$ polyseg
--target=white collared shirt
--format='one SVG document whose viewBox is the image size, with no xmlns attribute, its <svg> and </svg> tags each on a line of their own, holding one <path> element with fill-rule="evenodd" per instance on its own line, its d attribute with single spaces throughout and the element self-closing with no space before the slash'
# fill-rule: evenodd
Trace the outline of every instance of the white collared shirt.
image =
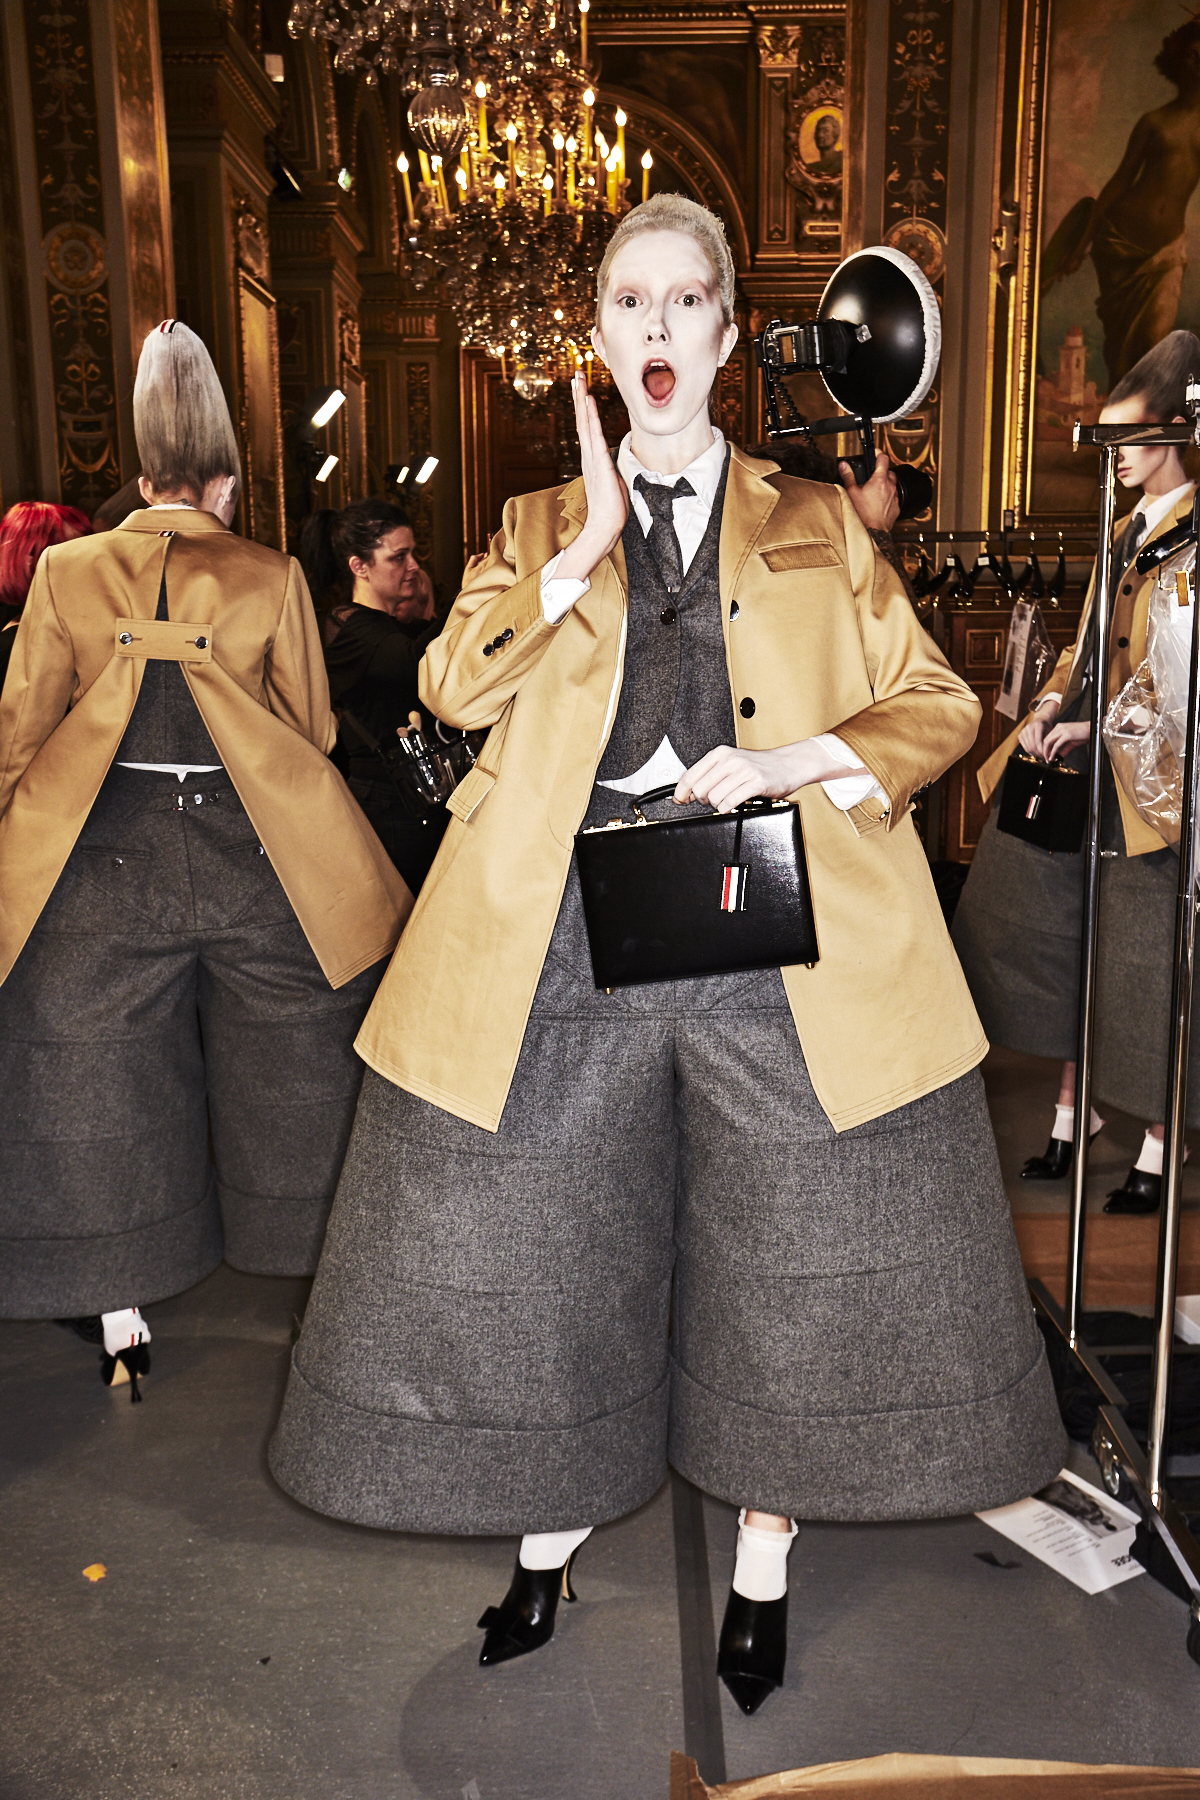
<svg viewBox="0 0 1200 1800">
<path fill-rule="evenodd" d="M 1164 495 L 1148 498 L 1144 494 L 1134 509 L 1134 516 L 1140 512 L 1144 514 L 1146 521 L 1146 532 L 1142 542 L 1153 532 L 1164 517 L 1177 503 L 1194 492 L 1196 484 L 1189 480 Z"/>
<path fill-rule="evenodd" d="M 712 426 L 713 444 L 680 473 L 668 475 L 646 468 L 632 452 L 630 433 L 623 439 L 617 453 L 616 466 L 629 491 L 632 508 L 646 536 L 654 523 L 646 502 L 635 486 L 636 477 L 642 473 L 648 482 L 670 487 L 686 477 L 695 494 L 675 500 L 673 516 L 685 574 L 704 536 L 725 465 L 726 444 L 722 431 Z M 861 769 L 859 757 L 834 734 L 822 734 L 815 739 L 834 760 L 857 772 L 819 784 L 837 809 L 847 811 L 870 797 L 886 802 L 886 795 L 869 770 Z M 629 778 L 599 783 L 607 788 L 636 796 L 680 779 L 687 769 L 666 736 L 652 757 Z M 590 586 L 590 581 L 554 576 L 563 552 L 559 553 L 543 567 L 541 592 L 544 615 L 550 623 L 558 623 Z"/>
</svg>

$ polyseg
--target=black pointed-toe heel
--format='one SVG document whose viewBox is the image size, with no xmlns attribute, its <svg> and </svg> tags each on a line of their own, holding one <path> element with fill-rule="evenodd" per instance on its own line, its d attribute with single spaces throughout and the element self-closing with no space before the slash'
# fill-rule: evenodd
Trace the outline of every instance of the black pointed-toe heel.
<svg viewBox="0 0 1200 1800">
<path fill-rule="evenodd" d="M 782 1685 L 786 1658 L 787 1594 L 774 1601 L 759 1602 L 746 1599 L 731 1588 L 719 1640 L 717 1672 L 741 1710 L 748 1715 L 755 1713 L 769 1695 Z"/>
<path fill-rule="evenodd" d="M 571 1585 L 570 1574 L 576 1551 L 564 1566 L 547 1570 L 527 1570 L 520 1564 L 519 1555 L 510 1588 L 500 1606 L 488 1607 L 478 1621 L 478 1627 L 486 1632 L 479 1660 L 481 1666 L 492 1666 L 532 1652 L 543 1646 L 553 1636 L 559 1599 L 573 1604 L 577 1597 Z"/>
<path fill-rule="evenodd" d="M 1073 1142 L 1052 1136 L 1043 1155 L 1028 1159 L 1021 1171 L 1021 1180 L 1051 1181 L 1063 1179 L 1070 1170 L 1073 1154 Z"/>
<path fill-rule="evenodd" d="M 143 1343 L 120 1350 L 115 1355 L 104 1351 L 101 1358 L 101 1378 L 106 1386 L 122 1385 L 127 1381 L 131 1387 L 130 1399 L 132 1404 L 141 1403 L 143 1399 L 138 1380 L 150 1372 L 150 1356 L 148 1347 Z"/>
<path fill-rule="evenodd" d="M 1131 1168 L 1128 1173 L 1123 1187 L 1110 1193 L 1103 1209 L 1106 1214 L 1145 1216 L 1157 1212 L 1160 1208 L 1162 1179 L 1159 1175 Z"/>
<path fill-rule="evenodd" d="M 1073 1141 L 1050 1137 L 1045 1154 L 1027 1160 L 1020 1174 L 1020 1179 L 1042 1181 L 1061 1180 L 1069 1174 L 1073 1159 Z M 1094 1143 L 1102 1127 L 1090 1135 L 1089 1142 Z"/>
</svg>

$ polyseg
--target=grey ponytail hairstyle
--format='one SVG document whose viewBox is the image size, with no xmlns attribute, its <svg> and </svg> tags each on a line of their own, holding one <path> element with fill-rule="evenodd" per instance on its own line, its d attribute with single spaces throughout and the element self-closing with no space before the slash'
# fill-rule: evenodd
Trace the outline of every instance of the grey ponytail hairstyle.
<svg viewBox="0 0 1200 1800">
<path fill-rule="evenodd" d="M 233 476 L 240 486 L 240 456 L 226 400 L 210 356 L 202 340 L 179 320 L 165 320 L 145 338 L 139 362 L 133 400 L 135 434 L 143 473 L 156 494 L 174 495 L 183 491 L 198 502 L 210 480 Z"/>
</svg>

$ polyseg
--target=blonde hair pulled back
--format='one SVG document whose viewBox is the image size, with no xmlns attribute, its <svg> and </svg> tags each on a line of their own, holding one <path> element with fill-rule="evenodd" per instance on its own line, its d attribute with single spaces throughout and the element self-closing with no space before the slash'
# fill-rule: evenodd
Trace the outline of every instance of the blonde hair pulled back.
<svg viewBox="0 0 1200 1800">
<path fill-rule="evenodd" d="M 146 337 L 141 351 L 133 397 L 134 427 L 143 473 L 156 494 L 174 495 L 184 491 L 197 503 L 211 480 L 233 476 L 240 486 L 240 458 L 226 399 L 210 355 L 202 340 L 179 320 L 165 320 Z"/>
</svg>

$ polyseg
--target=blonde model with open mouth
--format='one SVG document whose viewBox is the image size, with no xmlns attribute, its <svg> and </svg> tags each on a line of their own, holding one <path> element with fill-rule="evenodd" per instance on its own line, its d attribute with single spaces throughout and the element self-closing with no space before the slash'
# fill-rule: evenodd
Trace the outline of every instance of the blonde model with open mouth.
<svg viewBox="0 0 1200 1800">
<path fill-rule="evenodd" d="M 919 623 L 841 488 L 789 478 L 728 444 L 709 418 L 709 393 L 735 342 L 733 265 L 718 219 L 686 198 L 659 195 L 625 217 L 600 267 L 594 344 L 618 384 L 632 427 L 613 459 L 582 382 L 575 389 L 582 478 L 516 500 L 422 665 L 423 701 L 455 726 L 492 729 L 358 1042 L 370 1068 L 271 1458 L 282 1486 L 321 1512 L 399 1531 L 522 1535 L 509 1593 L 481 1617 L 485 1666 L 544 1646 L 588 1530 L 649 1501 L 669 1469 L 744 1510 L 717 1666 L 739 1706 L 751 1713 L 784 1678 L 788 1551 L 800 1519 L 912 1519 L 1000 1505 L 1044 1484 L 1062 1467 L 1064 1436 L 1027 1298 L 977 1067 L 987 1047 L 943 923 L 909 803 L 974 741 L 980 708 Z M 655 818 L 775 796 L 799 801 L 820 946 L 817 964 L 596 989 L 572 844 L 576 833 L 670 782 Z"/>
</svg>

